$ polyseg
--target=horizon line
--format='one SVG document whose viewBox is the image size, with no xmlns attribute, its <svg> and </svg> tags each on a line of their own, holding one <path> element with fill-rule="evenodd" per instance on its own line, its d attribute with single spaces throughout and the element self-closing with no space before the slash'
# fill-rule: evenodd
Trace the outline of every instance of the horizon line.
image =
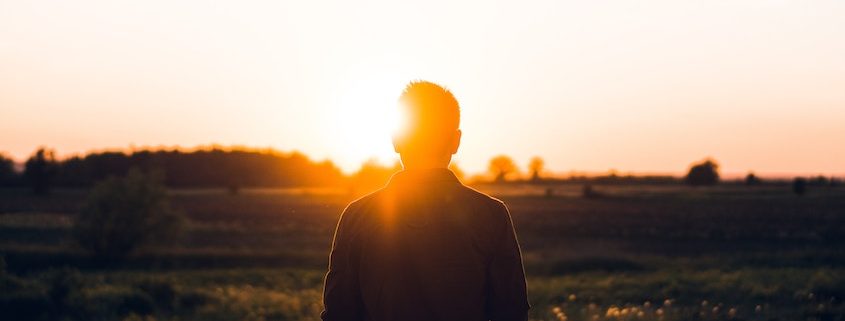
<svg viewBox="0 0 845 321">
<path fill-rule="evenodd" d="M 241 144 L 233 144 L 227 145 L 215 143 L 196 145 L 192 147 L 166 144 L 137 146 L 132 144 L 126 147 L 115 147 L 93 148 L 82 151 L 73 152 L 62 155 L 57 155 L 57 160 L 62 161 L 77 157 L 100 153 L 119 153 L 130 155 L 139 152 L 150 152 L 173 151 L 189 153 L 193 152 L 218 150 L 228 152 L 238 151 L 262 153 L 283 156 L 300 155 L 316 163 L 329 162 L 340 170 L 345 175 L 352 175 L 360 169 L 364 164 L 374 160 L 378 165 L 388 167 L 393 165 L 383 161 L 374 155 L 361 162 L 356 169 L 348 173 L 334 160 L 329 157 L 319 159 L 297 149 L 292 149 L 287 151 L 271 146 L 257 147 Z M 615 168 L 604 170 L 581 170 L 577 169 L 561 170 L 544 170 L 546 177 L 560 179 L 580 176 L 593 177 L 608 176 L 612 174 L 622 177 L 628 176 L 643 177 L 682 177 L 686 174 L 681 171 L 647 170 L 620 170 Z M 719 173 L 722 179 L 741 179 L 752 172 L 758 177 L 767 177 L 771 179 L 785 179 L 797 177 L 824 177 L 845 179 L 845 171 L 829 173 L 819 172 L 762 171 L 748 170 L 750 171 L 728 171 Z M 19 160 L 0 149 L 0 156 L 7 156 L 16 165 L 16 169 L 21 170 L 27 159 Z M 467 177 L 483 175 L 488 171 L 466 172 Z M 521 178 L 530 173 L 521 169 L 514 173 Z M 40 148 L 55 149 L 44 145 L 39 145 L 36 150 Z M 491 153 L 491 158 L 502 153 Z"/>
</svg>

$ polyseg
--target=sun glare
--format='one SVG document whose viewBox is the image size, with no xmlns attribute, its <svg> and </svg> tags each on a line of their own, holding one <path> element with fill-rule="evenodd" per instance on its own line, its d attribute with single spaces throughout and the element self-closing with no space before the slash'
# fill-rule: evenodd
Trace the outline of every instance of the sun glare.
<svg viewBox="0 0 845 321">
<path fill-rule="evenodd" d="M 399 81 L 371 80 L 365 80 L 352 83 L 338 96 L 335 106 L 336 125 L 333 127 L 337 130 L 336 134 L 344 144 L 339 148 L 343 153 L 342 157 L 354 163 L 359 163 L 369 159 L 374 158 L 386 165 L 390 164 L 398 158 L 393 149 L 391 137 L 394 132 L 400 129 L 401 117 L 397 104 L 398 97 L 405 84 Z"/>
</svg>

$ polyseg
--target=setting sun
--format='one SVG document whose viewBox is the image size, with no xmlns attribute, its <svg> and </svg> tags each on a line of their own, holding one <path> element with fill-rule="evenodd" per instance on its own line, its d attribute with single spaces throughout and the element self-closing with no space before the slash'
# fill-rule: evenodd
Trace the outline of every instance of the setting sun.
<svg viewBox="0 0 845 321">
<path fill-rule="evenodd" d="M 397 98 L 405 84 L 401 81 L 373 78 L 348 83 L 345 89 L 337 96 L 332 109 L 335 130 L 331 135 L 339 139 L 343 153 L 351 161 L 359 163 L 370 158 L 376 158 L 379 162 L 387 164 L 392 162 L 398 158 L 393 150 L 391 136 L 399 127 L 401 122 L 397 104 Z"/>
</svg>

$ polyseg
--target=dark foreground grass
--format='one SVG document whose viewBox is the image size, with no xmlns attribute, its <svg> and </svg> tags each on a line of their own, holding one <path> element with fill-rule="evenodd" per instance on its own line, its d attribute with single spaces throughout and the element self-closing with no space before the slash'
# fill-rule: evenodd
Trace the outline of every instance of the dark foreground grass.
<svg viewBox="0 0 845 321">
<path fill-rule="evenodd" d="M 534 320 L 845 320 L 845 189 L 812 190 L 802 198 L 790 194 L 787 187 L 748 188 L 743 186 L 691 189 L 684 187 L 596 186 L 602 197 L 594 199 L 577 198 L 579 186 L 555 186 L 554 197 L 544 197 L 544 187 L 497 186 L 506 196 L 522 244 Z M 35 198 L 21 191 L 0 191 L 0 256 L 4 257 L 0 277 L 0 320 L 318 320 L 321 283 L 334 224 L 350 195 L 294 193 L 244 193 L 234 196 L 212 191 L 173 193 L 173 204 L 187 213 L 190 223 L 186 234 L 177 244 L 144 250 L 119 263 L 94 261 L 72 243 L 68 230 L 85 194 L 81 191 L 60 191 L 46 198 Z"/>
<path fill-rule="evenodd" d="M 160 271 L 94 271 L 80 272 L 74 269 L 51 269 L 23 276 L 2 276 L 3 291 L 0 295 L 0 308 L 7 320 L 55 320 L 65 318 L 83 320 L 316 320 L 321 307 L 320 298 L 322 271 L 290 269 L 243 269 Z M 840 320 L 845 312 L 842 300 L 845 283 L 845 270 L 823 268 L 813 269 L 773 268 L 775 269 L 707 270 L 664 269 L 646 272 L 588 272 L 559 276 L 529 278 L 529 291 L 534 308 L 531 312 L 532 319 L 541 320 L 567 319 L 576 320 Z"/>
</svg>

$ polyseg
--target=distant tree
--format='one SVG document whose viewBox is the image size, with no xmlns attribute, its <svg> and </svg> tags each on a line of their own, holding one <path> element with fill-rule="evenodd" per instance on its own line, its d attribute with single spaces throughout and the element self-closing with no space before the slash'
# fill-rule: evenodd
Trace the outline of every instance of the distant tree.
<svg viewBox="0 0 845 321">
<path fill-rule="evenodd" d="M 541 180 L 540 174 L 543 170 L 545 164 L 543 159 L 539 157 L 535 156 L 530 160 L 529 165 L 529 169 L 531 173 L 531 181 L 537 182 Z"/>
<path fill-rule="evenodd" d="M 155 241 L 161 242 L 174 239 L 181 232 L 185 219 L 181 212 L 173 210 L 170 206 L 166 190 L 162 184 L 161 175 L 144 173 L 135 167 L 129 171 L 125 177 L 110 177 L 100 182 L 92 189 L 84 206 L 74 222 L 73 233 L 79 245 L 101 259 L 118 260 L 123 258 L 139 247 L 151 244 Z"/>
<path fill-rule="evenodd" d="M 31 187 L 34 194 L 39 195 L 44 195 L 48 193 L 56 173 L 57 164 L 54 151 L 41 147 L 26 161 L 23 175 L 24 177 Z"/>
<path fill-rule="evenodd" d="M 514 161 L 508 156 L 504 155 L 500 155 L 491 159 L 488 168 L 489 172 L 494 175 L 496 182 L 501 182 L 505 181 L 506 176 L 516 171 L 517 167 Z"/>
<path fill-rule="evenodd" d="M 714 161 L 710 159 L 706 159 L 700 163 L 696 164 L 691 167 L 685 178 L 686 183 L 693 186 L 714 185 L 719 181 L 718 164 Z"/>
<path fill-rule="evenodd" d="M 465 172 L 458 166 L 456 162 L 451 162 L 448 167 L 459 180 L 463 181 L 465 177 Z"/>
<path fill-rule="evenodd" d="M 829 184 L 829 179 L 826 177 L 822 175 L 817 175 L 819 176 L 814 177 L 812 181 L 813 185 L 824 186 L 830 185 Z"/>
<path fill-rule="evenodd" d="M 800 196 L 805 194 L 806 193 L 807 181 L 805 178 L 800 177 L 796 177 L 793 181 L 792 185 L 792 189 L 795 194 Z"/>
<path fill-rule="evenodd" d="M 17 174 L 14 167 L 14 162 L 12 159 L 1 153 L 0 154 L 0 186 L 4 186 L 13 185 L 17 179 Z"/>
<path fill-rule="evenodd" d="M 761 179 L 758 177 L 752 172 L 751 172 L 747 174 L 745 180 L 746 185 L 752 186 L 754 185 L 758 185 L 761 183 Z"/>
</svg>

